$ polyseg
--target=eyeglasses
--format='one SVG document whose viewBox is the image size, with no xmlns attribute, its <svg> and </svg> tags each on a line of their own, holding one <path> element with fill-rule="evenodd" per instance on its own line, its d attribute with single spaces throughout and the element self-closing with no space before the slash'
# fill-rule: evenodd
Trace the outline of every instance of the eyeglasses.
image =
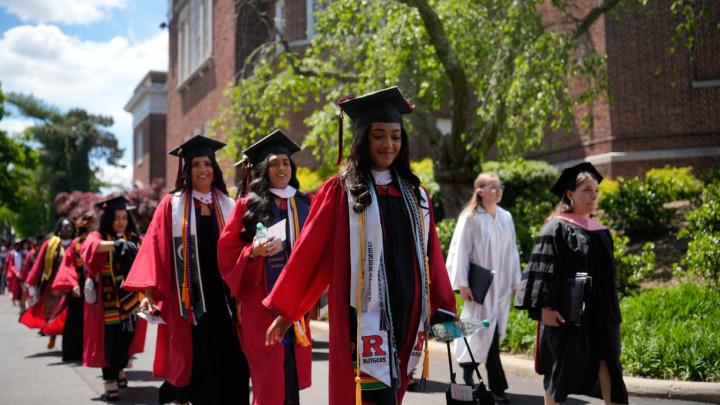
<svg viewBox="0 0 720 405">
<path fill-rule="evenodd" d="M 493 185 L 487 185 L 482 187 L 482 188 L 487 190 L 492 191 L 500 192 L 504 190 L 505 186 L 501 184 L 502 185 L 497 186 Z"/>
</svg>

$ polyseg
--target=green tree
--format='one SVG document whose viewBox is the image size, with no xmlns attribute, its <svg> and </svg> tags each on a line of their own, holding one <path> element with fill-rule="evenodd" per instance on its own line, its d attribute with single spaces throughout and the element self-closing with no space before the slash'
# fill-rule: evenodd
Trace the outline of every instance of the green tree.
<svg viewBox="0 0 720 405">
<path fill-rule="evenodd" d="M 474 0 L 318 1 L 312 43 L 302 51 L 290 46 L 269 12 L 252 0 L 236 0 L 240 13 L 256 13 L 265 24 L 273 41 L 262 44 L 250 54 L 238 74 L 237 84 L 229 91 L 231 101 L 218 122 L 236 147 L 244 147 L 274 127 L 288 127 L 287 117 L 278 113 L 312 106 L 313 112 L 304 122 L 310 128 L 305 143 L 326 166 L 334 165 L 337 128 L 335 100 L 343 96 L 359 94 L 398 83 L 417 108 L 409 118 L 413 134 L 422 137 L 429 146 L 434 163 L 435 177 L 441 188 L 444 206 L 450 215 L 456 213 L 470 194 L 472 181 L 488 152 L 496 146 L 502 157 L 516 156 L 539 145 L 544 135 L 550 131 L 572 130 L 575 109 L 579 105 L 591 103 L 605 93 L 605 59 L 595 53 L 586 33 L 596 20 L 619 4 L 621 0 L 606 0 L 579 17 L 571 0 L 551 0 L 558 15 L 557 24 L 545 26 L 538 11 L 545 0 Z M 673 11 L 694 22 L 694 8 L 683 8 L 692 0 L 673 0 Z M 451 116 L 450 134 L 443 134 L 437 127 L 438 117 L 446 117 Z M 579 84 L 580 92 L 570 92 L 571 84 Z M 647 0 L 636 0 L 635 5 L 643 6 Z M 585 117 L 588 125 L 592 124 L 591 117 Z"/>
<path fill-rule="evenodd" d="M 17 205 L 21 202 L 20 193 L 20 188 L 27 183 L 27 172 L 35 167 L 37 163 L 37 154 L 29 147 L 18 140 L 14 139 L 3 131 L 0 131 L 0 207 L 5 207 Z M 0 120 L 2 120 L 4 113 L 4 96 L 0 88 Z"/>
<path fill-rule="evenodd" d="M 123 153 L 123 149 L 119 148 L 116 137 L 107 129 L 114 124 L 111 117 L 90 114 L 83 109 L 72 109 L 65 113 L 60 112 L 57 108 L 50 106 L 30 95 L 10 93 L 6 99 L 18 108 L 21 114 L 39 122 L 25 131 L 25 136 L 30 140 L 38 143 L 40 169 L 39 180 L 49 191 L 50 198 L 63 191 L 98 191 L 102 184 L 97 175 L 98 167 L 93 166 L 92 162 L 104 159 L 107 164 L 116 166 Z"/>
</svg>

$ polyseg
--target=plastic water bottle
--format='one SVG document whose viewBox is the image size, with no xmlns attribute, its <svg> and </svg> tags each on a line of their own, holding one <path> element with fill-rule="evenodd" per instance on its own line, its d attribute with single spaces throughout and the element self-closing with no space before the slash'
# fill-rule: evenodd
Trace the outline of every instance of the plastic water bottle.
<svg viewBox="0 0 720 405">
<path fill-rule="evenodd" d="M 471 318 L 466 318 L 437 324 L 432 327 L 432 334 L 435 339 L 442 341 L 449 341 L 463 337 L 466 337 L 474 334 L 481 329 L 486 329 L 490 327 L 490 322 L 486 319 L 481 321 Z"/>
<path fill-rule="evenodd" d="M 267 232 L 267 228 L 260 222 L 258 222 L 256 226 L 256 233 L 255 237 L 258 242 L 262 242 L 268 239 Z"/>
</svg>

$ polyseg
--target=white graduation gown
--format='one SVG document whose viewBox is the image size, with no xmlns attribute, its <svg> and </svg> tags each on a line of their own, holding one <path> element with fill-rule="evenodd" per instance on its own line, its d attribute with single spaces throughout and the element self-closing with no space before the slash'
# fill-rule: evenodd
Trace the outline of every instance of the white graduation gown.
<svg viewBox="0 0 720 405">
<path fill-rule="evenodd" d="M 468 287 L 468 274 L 470 261 L 494 272 L 494 278 L 483 305 L 473 302 L 465 302 L 461 314 L 461 318 L 473 318 L 481 321 L 488 318 L 491 327 L 482 330 L 467 339 L 476 362 L 485 364 L 491 344 L 496 326 L 501 342 L 505 335 L 513 290 L 518 287 L 521 276 L 520 260 L 516 242 L 516 234 L 511 214 L 498 206 L 494 217 L 480 207 L 474 213 L 462 212 L 459 218 L 451 242 L 446 263 L 453 289 L 458 291 L 460 286 Z M 456 359 L 460 363 L 469 363 L 471 360 L 466 347 L 461 339 L 455 342 Z"/>
</svg>

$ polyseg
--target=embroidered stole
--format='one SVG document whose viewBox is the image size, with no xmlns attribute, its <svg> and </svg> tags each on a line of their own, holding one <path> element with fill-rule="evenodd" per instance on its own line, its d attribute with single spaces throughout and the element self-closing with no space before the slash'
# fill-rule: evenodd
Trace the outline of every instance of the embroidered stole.
<svg viewBox="0 0 720 405">
<path fill-rule="evenodd" d="M 172 215 L 172 229 L 174 270 L 181 316 L 195 324 L 206 311 L 199 260 L 197 240 L 197 229 L 192 191 L 174 193 L 171 201 Z M 225 224 L 225 218 L 229 217 L 234 206 L 234 201 L 230 198 L 217 190 L 213 189 L 213 207 L 218 229 L 221 232 Z"/>
<path fill-rule="evenodd" d="M 102 296 L 104 311 L 104 317 L 105 325 L 109 325 L 118 324 L 130 318 L 131 314 L 139 307 L 140 297 L 137 292 L 130 292 L 125 290 L 120 287 L 125 279 L 126 274 L 115 274 L 115 270 L 113 264 L 113 258 L 114 252 L 110 251 L 101 273 Z M 109 234 L 106 238 L 107 241 L 115 241 Z M 122 239 L 128 239 L 124 235 Z"/>
<path fill-rule="evenodd" d="M 361 399 L 360 390 L 399 386 L 401 372 L 408 373 L 416 367 L 422 355 L 424 346 L 426 364 L 423 371 L 425 378 L 428 357 L 427 338 L 424 331 L 428 328 L 429 314 L 429 272 L 427 254 L 429 227 L 429 210 L 421 206 L 413 191 L 413 186 L 395 173 L 405 206 L 410 217 L 421 286 L 421 305 L 422 309 L 417 333 L 409 359 L 407 370 L 400 370 L 398 343 L 394 341 L 393 323 L 384 261 L 382 224 L 379 209 L 379 202 L 374 186 L 370 185 L 369 190 L 372 196 L 372 202 L 360 215 L 352 210 L 355 199 L 347 186 L 349 221 L 351 273 L 350 306 L 356 309 L 357 318 L 356 355 L 355 363 L 356 379 L 356 401 Z M 420 187 L 420 193 L 425 203 L 429 200 L 424 190 Z"/>
<path fill-rule="evenodd" d="M 43 260 L 43 271 L 40 283 L 40 292 L 44 291 L 45 286 L 50 285 L 54 275 L 54 269 L 58 253 L 61 258 L 64 253 L 64 248 L 61 244 L 61 238 L 58 236 L 53 236 L 48 241 L 48 243 Z"/>
<path fill-rule="evenodd" d="M 288 235 L 283 247 L 282 251 L 273 256 L 265 257 L 266 294 L 269 294 L 281 274 L 288 259 L 291 251 L 309 212 L 309 203 L 307 199 L 303 198 L 297 198 L 297 194 L 286 199 L 288 216 L 286 224 L 286 235 Z M 309 346 L 310 342 L 307 336 L 307 327 L 303 316 L 299 321 L 294 322 L 294 330 L 296 342 L 305 347 Z M 271 202 L 271 210 L 273 214 L 272 225 L 282 220 L 280 210 L 275 203 L 273 198 Z"/>
</svg>

